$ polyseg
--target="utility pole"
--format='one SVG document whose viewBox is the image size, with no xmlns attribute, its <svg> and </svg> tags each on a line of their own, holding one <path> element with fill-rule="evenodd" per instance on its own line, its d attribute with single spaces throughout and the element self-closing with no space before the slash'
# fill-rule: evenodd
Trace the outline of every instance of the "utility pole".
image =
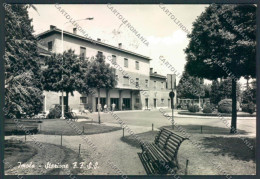
<svg viewBox="0 0 260 179">
<path fill-rule="evenodd" d="M 169 94 L 170 99 L 171 97 L 171 102 L 172 116 L 172 129 L 174 129 L 174 99 L 175 93 L 173 91 L 174 86 L 173 83 L 173 75 L 170 75 L 171 81 L 170 79 L 171 88 L 171 92 Z"/>
</svg>

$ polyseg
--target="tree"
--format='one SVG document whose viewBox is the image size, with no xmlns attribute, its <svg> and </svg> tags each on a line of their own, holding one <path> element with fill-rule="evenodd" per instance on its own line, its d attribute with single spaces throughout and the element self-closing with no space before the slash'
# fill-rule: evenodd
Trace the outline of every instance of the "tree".
<svg viewBox="0 0 260 179">
<path fill-rule="evenodd" d="M 232 98 L 232 79 L 230 78 L 226 78 L 228 79 L 224 79 L 221 83 L 220 81 L 219 89 L 218 87 L 219 94 L 221 99 L 228 98 Z M 236 88 L 236 96 L 237 102 L 241 96 L 241 85 L 238 81 L 237 83 Z"/>
<path fill-rule="evenodd" d="M 221 99 L 221 95 L 219 89 L 220 84 L 219 84 L 218 80 L 214 80 L 212 83 L 211 87 L 210 102 L 216 105 Z"/>
<path fill-rule="evenodd" d="M 217 81 L 219 80 L 215 80 L 212 82 L 210 98 L 211 103 L 215 104 L 215 105 L 219 103 L 221 99 L 230 98 L 228 99 L 232 98 L 232 79 L 228 78 L 220 82 Z M 241 86 L 239 82 L 237 85 L 236 93 L 237 97 L 237 101 L 240 98 L 241 94 Z"/>
<path fill-rule="evenodd" d="M 6 45 L 4 58 L 5 68 L 5 108 L 9 111 L 9 115 L 5 117 L 12 116 L 17 118 L 21 118 L 21 114 L 25 114 L 29 116 L 39 113 L 42 109 L 42 86 L 40 82 L 41 78 L 41 73 L 39 63 L 39 56 L 37 52 L 37 43 L 36 39 L 33 35 L 34 30 L 28 15 L 28 8 L 31 6 L 25 5 L 20 5 L 14 4 L 12 5 L 7 5 L 5 13 L 5 41 Z"/>
<path fill-rule="evenodd" d="M 249 104 L 247 103 L 254 102 L 252 103 L 256 104 L 256 81 L 254 81 L 250 84 L 253 84 L 250 86 L 248 85 L 246 89 L 246 91 L 245 89 L 242 93 L 242 103 Z"/>
<path fill-rule="evenodd" d="M 184 50 L 187 55 L 187 62 L 185 68 L 191 75 L 212 80 L 219 78 L 232 77 L 232 110 L 231 133 L 236 133 L 236 120 L 237 116 L 236 103 L 236 82 L 242 76 L 246 76 L 255 77 L 256 73 L 255 67 L 256 63 L 255 59 L 256 53 L 256 6 L 252 5 L 210 5 L 196 20 L 193 24 L 192 32 L 188 36 L 190 39 L 189 46 Z"/>
<path fill-rule="evenodd" d="M 210 84 L 206 84 L 205 83 L 204 88 L 205 93 L 204 98 L 210 98 L 211 90 L 211 85 Z"/>
<path fill-rule="evenodd" d="M 42 82 L 44 85 L 44 90 L 48 91 L 52 91 L 59 92 L 63 90 L 66 94 L 65 107 L 66 105 L 65 111 L 68 112 L 69 110 L 69 93 L 74 96 L 73 92 L 81 89 L 83 80 L 82 79 L 81 60 L 75 55 L 74 51 L 70 50 L 63 52 L 63 56 L 62 54 L 52 54 L 52 56 L 46 60 L 46 66 L 48 67 L 43 70 L 43 78 Z"/>
<path fill-rule="evenodd" d="M 117 83 L 116 79 L 115 78 L 115 69 L 111 67 L 110 66 L 109 64 L 105 63 L 105 57 L 101 54 L 97 54 L 96 57 L 96 59 L 90 62 L 87 75 L 85 77 L 85 83 L 91 88 L 97 88 L 98 92 L 98 106 L 100 105 L 100 89 L 102 88 L 107 89 L 111 89 L 115 87 Z M 98 107 L 98 116 L 99 124 L 101 123 L 100 118 L 100 108 Z"/>
<path fill-rule="evenodd" d="M 189 98 L 194 99 L 199 97 L 203 97 L 205 94 L 203 82 L 203 80 L 199 79 L 200 78 L 190 76 L 187 72 L 183 72 L 182 76 L 177 87 L 177 92 L 178 98 Z"/>
</svg>

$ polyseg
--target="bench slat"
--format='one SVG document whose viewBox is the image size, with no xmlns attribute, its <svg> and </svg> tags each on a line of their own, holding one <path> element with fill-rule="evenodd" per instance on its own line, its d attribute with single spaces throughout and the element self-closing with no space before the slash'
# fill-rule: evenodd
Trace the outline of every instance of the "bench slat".
<svg viewBox="0 0 260 179">
<path fill-rule="evenodd" d="M 174 135 L 175 139 L 183 141 L 181 140 L 185 139 L 181 137 L 172 132 L 168 131 L 167 130 L 167 135 L 171 135 L 169 134 Z"/>
<path fill-rule="evenodd" d="M 168 141 L 169 142 L 173 144 L 174 145 L 178 145 L 183 141 L 178 141 L 171 137 L 170 137 Z"/>
<path fill-rule="evenodd" d="M 159 150 L 160 150 L 160 151 L 160 153 L 163 157 L 167 159 L 166 162 L 170 162 L 171 158 L 163 151 L 161 150 L 160 149 L 159 147 L 154 144 L 152 145 Z"/>
<path fill-rule="evenodd" d="M 161 160 L 167 162 L 168 162 L 168 159 L 166 158 L 165 157 L 161 152 L 160 149 L 158 150 L 157 146 L 153 144 L 151 144 L 150 149 L 149 147 L 151 154 L 152 152 L 155 157 L 155 161 L 157 158 L 157 160 Z"/>
<path fill-rule="evenodd" d="M 174 132 L 169 130 L 170 129 L 162 128 L 165 130 L 172 133 L 177 136 L 184 140 L 186 139 L 190 139 L 188 138 L 175 133 Z"/>
<path fill-rule="evenodd" d="M 176 148 L 177 150 L 179 146 L 176 146 L 175 144 L 175 146 L 170 143 L 167 143 L 166 146 L 166 148 L 170 148 L 170 150 L 175 151 L 176 151 Z"/>
</svg>

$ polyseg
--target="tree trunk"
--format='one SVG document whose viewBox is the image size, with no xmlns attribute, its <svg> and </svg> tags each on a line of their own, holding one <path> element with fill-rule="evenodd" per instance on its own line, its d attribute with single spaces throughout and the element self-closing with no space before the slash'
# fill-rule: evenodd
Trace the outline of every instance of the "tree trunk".
<svg viewBox="0 0 260 179">
<path fill-rule="evenodd" d="M 231 128 L 230 133 L 236 133 L 236 128 L 237 130 L 236 126 L 237 120 L 237 105 L 236 90 L 236 81 L 233 77 L 232 80 L 232 115 Z"/>
<path fill-rule="evenodd" d="M 66 92 L 66 100 L 65 107 L 66 105 L 65 112 L 69 112 L 69 104 L 68 106 L 69 100 L 69 92 Z"/>
<path fill-rule="evenodd" d="M 100 116 L 100 106 L 101 108 L 100 101 L 100 89 L 98 89 L 98 119 L 99 125 L 101 123 Z"/>
</svg>

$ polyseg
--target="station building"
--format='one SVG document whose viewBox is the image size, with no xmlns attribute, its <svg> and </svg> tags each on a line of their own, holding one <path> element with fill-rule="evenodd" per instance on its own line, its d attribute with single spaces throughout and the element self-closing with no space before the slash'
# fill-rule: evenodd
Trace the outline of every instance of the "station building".
<svg viewBox="0 0 260 179">
<path fill-rule="evenodd" d="M 109 108 L 114 102 L 116 110 L 130 110 L 162 108 L 170 108 L 170 103 L 169 92 L 172 90 L 168 88 L 166 76 L 161 75 L 153 72 L 153 68 L 150 68 L 150 64 L 151 58 L 136 53 L 122 48 L 122 44 L 120 42 L 117 47 L 104 43 L 100 39 L 94 40 L 90 39 L 77 34 L 77 29 L 74 27 L 73 32 L 63 31 L 63 50 L 66 51 L 70 49 L 74 50 L 76 55 L 84 59 L 90 59 L 96 56 L 98 53 L 104 55 L 106 62 L 115 68 L 115 72 L 117 81 L 117 86 L 113 89 L 108 90 L 104 89 L 100 89 L 100 100 L 102 108 L 106 104 Z M 62 31 L 54 26 L 50 26 L 50 29 L 36 36 L 40 38 L 40 43 L 38 46 L 39 52 L 41 57 L 49 56 L 53 53 L 62 53 L 62 46 L 61 35 Z M 97 98 L 98 96 L 97 89 L 92 89 L 93 93 L 89 94 L 81 94 L 75 91 L 73 96 L 69 95 L 69 107 L 75 112 L 79 112 L 85 109 L 92 109 L 93 111 L 97 111 Z M 47 112 L 56 104 L 61 104 L 61 92 L 57 93 L 57 92 L 44 91 L 44 111 Z M 176 94 L 176 85 L 174 91 Z M 44 61 L 40 62 L 44 64 Z M 175 76 L 174 79 L 176 81 Z"/>
</svg>

